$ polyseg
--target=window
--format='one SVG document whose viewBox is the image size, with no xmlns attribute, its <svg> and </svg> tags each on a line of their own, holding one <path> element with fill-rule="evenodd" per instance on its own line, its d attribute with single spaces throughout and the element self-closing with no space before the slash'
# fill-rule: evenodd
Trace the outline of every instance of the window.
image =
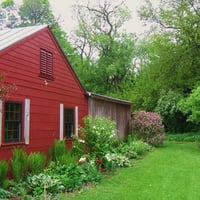
<svg viewBox="0 0 200 200">
<path fill-rule="evenodd" d="M 21 103 L 11 102 L 5 102 L 5 106 L 4 121 L 4 143 L 17 142 L 21 142 L 22 140 L 22 105 Z"/>
<path fill-rule="evenodd" d="M 67 137 L 67 139 L 72 137 L 72 134 L 74 134 L 74 111 L 73 109 L 65 108 L 64 111 L 64 135 L 66 139 Z"/>
<path fill-rule="evenodd" d="M 53 57 L 52 53 L 43 49 L 40 49 L 40 76 L 41 76 L 48 79 L 53 79 Z"/>
</svg>

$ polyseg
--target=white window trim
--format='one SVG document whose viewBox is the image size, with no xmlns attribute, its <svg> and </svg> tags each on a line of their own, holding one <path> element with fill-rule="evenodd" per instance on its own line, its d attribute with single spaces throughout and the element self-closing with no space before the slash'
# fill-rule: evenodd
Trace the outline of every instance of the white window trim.
<svg viewBox="0 0 200 200">
<path fill-rule="evenodd" d="M 24 136 L 25 144 L 29 144 L 30 127 L 30 99 L 25 99 L 24 112 Z"/>
<path fill-rule="evenodd" d="M 75 129 L 74 132 L 75 130 L 75 135 L 78 136 L 78 106 L 75 106 Z"/>
<path fill-rule="evenodd" d="M 60 119 L 59 123 L 60 121 L 59 128 L 59 139 L 62 140 L 64 139 L 64 104 L 60 104 Z"/>
<path fill-rule="evenodd" d="M 59 139 L 62 140 L 64 139 L 64 104 L 60 104 L 60 114 L 59 129 Z M 75 125 L 74 132 L 77 137 L 78 135 L 78 106 L 75 106 L 74 110 L 75 114 L 74 119 L 74 127 Z"/>
<path fill-rule="evenodd" d="M 24 106 L 24 117 L 23 121 L 24 123 L 24 140 L 25 144 L 29 144 L 30 127 L 30 99 L 25 99 Z M 2 131 L 3 115 L 3 102 L 4 101 L 0 100 L 0 147 L 2 144 L 2 135 L 3 131 Z"/>
</svg>

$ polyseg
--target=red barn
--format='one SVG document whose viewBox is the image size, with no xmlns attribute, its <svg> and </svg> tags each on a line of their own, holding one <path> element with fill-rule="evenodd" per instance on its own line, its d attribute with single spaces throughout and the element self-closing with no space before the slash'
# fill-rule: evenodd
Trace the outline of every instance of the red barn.
<svg viewBox="0 0 200 200">
<path fill-rule="evenodd" d="M 72 134 L 78 134 L 78 125 L 83 125 L 82 118 L 88 114 L 88 101 L 85 91 L 54 37 L 48 26 L 34 26 L 30 27 L 10 29 L 0 31 L 0 74 L 6 75 L 5 81 L 16 85 L 16 90 L 11 91 L 5 98 L 0 100 L 0 159 L 10 158 L 13 147 L 21 146 L 26 148 L 27 152 L 38 151 L 47 152 L 49 148 L 53 144 L 55 139 L 65 139 L 70 144 Z"/>
</svg>

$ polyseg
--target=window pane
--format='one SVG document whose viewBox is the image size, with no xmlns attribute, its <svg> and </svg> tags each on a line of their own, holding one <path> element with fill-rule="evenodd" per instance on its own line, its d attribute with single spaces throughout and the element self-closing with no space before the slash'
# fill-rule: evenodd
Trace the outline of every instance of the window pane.
<svg viewBox="0 0 200 200">
<path fill-rule="evenodd" d="M 20 142 L 22 139 L 21 135 L 22 113 L 22 104 L 13 102 L 6 102 L 5 105 L 5 117 L 4 122 L 5 120 L 4 128 L 5 132 L 4 133 L 4 142 Z"/>
<path fill-rule="evenodd" d="M 64 111 L 64 129 L 65 137 L 67 138 L 71 138 L 73 133 L 74 133 L 74 111 L 73 109 L 69 109 L 65 108 Z"/>
</svg>

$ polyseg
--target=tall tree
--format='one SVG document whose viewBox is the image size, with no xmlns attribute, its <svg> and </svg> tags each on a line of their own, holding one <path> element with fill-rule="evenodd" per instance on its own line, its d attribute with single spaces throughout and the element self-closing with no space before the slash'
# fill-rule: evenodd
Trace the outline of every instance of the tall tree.
<svg viewBox="0 0 200 200">
<path fill-rule="evenodd" d="M 143 20 L 149 21 L 157 24 L 157 30 L 153 34 L 150 41 L 145 47 L 151 51 L 146 55 L 147 59 L 146 64 L 142 67 L 141 71 L 137 77 L 136 82 L 134 100 L 138 103 L 137 108 L 142 107 L 151 110 L 155 108 L 161 92 L 171 90 L 179 93 L 183 95 L 188 95 L 196 84 L 200 81 L 200 51 L 199 44 L 200 33 L 199 29 L 200 21 L 200 16 L 199 12 L 200 6 L 200 2 L 196 0 L 161 0 L 159 5 L 157 7 L 153 7 L 152 3 L 148 0 L 147 0 L 145 6 L 140 10 L 140 14 Z"/>
<path fill-rule="evenodd" d="M 13 0 L 4 0 L 0 5 L 0 15 L 1 23 L 0 28 L 12 28 L 16 26 L 20 21 L 20 16 L 18 14 L 18 7 L 14 2 Z"/>
<path fill-rule="evenodd" d="M 53 14 L 50 8 L 50 5 L 48 0 L 33 0 L 35 1 L 29 0 L 23 0 L 23 3 L 19 10 L 19 13 L 22 19 L 25 24 L 53 24 L 55 21 L 55 19 Z"/>
<path fill-rule="evenodd" d="M 134 34 L 130 34 L 120 32 L 123 25 L 126 21 L 130 19 L 130 12 L 123 1 L 117 4 L 104 0 L 104 2 L 100 1 L 96 4 L 92 5 L 91 2 L 86 5 L 75 5 L 74 8 L 78 22 L 78 26 L 76 30 L 73 39 L 73 45 L 77 48 L 80 53 L 82 59 L 86 59 L 90 61 L 90 68 L 91 72 L 88 77 L 88 68 L 84 66 L 81 70 L 80 76 L 84 76 L 84 80 L 87 84 L 89 82 L 92 84 L 88 85 L 88 90 L 105 94 L 113 94 L 117 91 L 121 90 L 121 85 L 128 76 L 132 76 L 134 71 L 133 68 L 134 67 L 132 61 L 134 56 L 134 52 L 135 48 L 136 38 Z"/>
</svg>

